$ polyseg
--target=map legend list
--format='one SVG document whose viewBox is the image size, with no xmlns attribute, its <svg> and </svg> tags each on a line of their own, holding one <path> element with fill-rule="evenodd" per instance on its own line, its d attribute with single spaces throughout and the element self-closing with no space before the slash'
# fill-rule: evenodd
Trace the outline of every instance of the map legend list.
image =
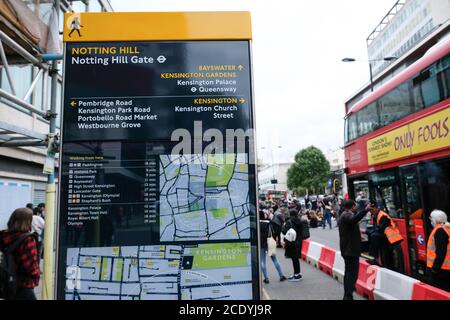
<svg viewBox="0 0 450 320">
<path fill-rule="evenodd" d="M 143 188 L 144 192 L 144 223 L 157 223 L 157 207 L 158 193 L 156 181 L 158 175 L 157 168 L 158 170 L 156 158 L 150 158 L 145 161 L 145 169 L 144 184 Z"/>
<path fill-rule="evenodd" d="M 155 156 L 146 157 L 145 159 L 119 160 L 108 159 L 101 155 L 78 157 L 76 161 L 69 161 L 68 166 L 69 170 L 63 173 L 64 177 L 63 181 L 67 186 L 67 226 L 82 227 L 86 221 L 94 221 L 99 220 L 101 216 L 111 216 L 106 220 L 115 220 L 121 227 L 123 219 L 129 221 L 129 217 L 125 214 L 126 208 L 132 206 L 134 213 L 141 213 L 140 222 L 146 224 L 157 224 L 158 182 L 158 162 Z M 121 180 L 127 181 L 121 184 Z"/>
</svg>

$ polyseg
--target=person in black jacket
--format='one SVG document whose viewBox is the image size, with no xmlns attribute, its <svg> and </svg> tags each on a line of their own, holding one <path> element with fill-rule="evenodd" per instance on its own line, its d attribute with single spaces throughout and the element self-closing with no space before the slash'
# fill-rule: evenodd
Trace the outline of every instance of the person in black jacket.
<svg viewBox="0 0 450 320">
<path fill-rule="evenodd" d="M 341 215 L 338 221 L 341 254 L 344 260 L 345 265 L 344 284 L 344 300 L 353 300 L 353 294 L 358 276 L 359 268 L 359 259 L 361 252 L 361 236 L 358 223 L 367 213 L 370 207 L 370 204 L 363 210 L 356 214 L 356 204 L 354 200 L 349 200 L 344 203 L 345 210 Z"/>
<path fill-rule="evenodd" d="M 287 219 L 285 224 L 283 228 L 283 234 L 286 234 L 289 229 L 292 228 L 296 231 L 296 237 L 294 241 L 287 241 L 285 238 L 285 257 L 292 259 L 293 267 L 294 272 L 292 276 L 288 278 L 288 281 L 300 281 L 302 278 L 300 266 L 300 262 L 302 243 L 302 222 L 298 216 L 298 211 L 295 209 L 291 209 L 289 212 L 290 217 Z"/>
<path fill-rule="evenodd" d="M 277 242 L 277 246 L 278 248 L 282 248 L 281 241 L 281 230 L 285 220 L 284 214 L 280 211 L 282 210 L 277 210 L 276 212 L 275 210 L 273 217 L 271 221 L 271 224 L 273 228 L 274 235 L 273 235 Z"/>
</svg>

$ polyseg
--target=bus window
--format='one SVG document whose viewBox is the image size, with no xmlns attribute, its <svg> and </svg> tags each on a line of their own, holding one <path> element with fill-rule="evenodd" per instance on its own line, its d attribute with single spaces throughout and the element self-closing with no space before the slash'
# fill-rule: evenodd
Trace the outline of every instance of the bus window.
<svg viewBox="0 0 450 320">
<path fill-rule="evenodd" d="M 418 86 L 420 83 L 420 90 L 425 107 L 430 106 L 440 101 L 440 96 L 438 83 L 438 79 L 436 75 L 436 66 L 434 65 L 429 68 L 421 73 L 418 77 L 413 80 Z"/>
<path fill-rule="evenodd" d="M 420 195 L 419 184 L 419 178 L 417 172 L 417 167 L 418 166 L 414 165 L 406 167 L 402 168 L 401 169 L 402 180 L 404 189 L 405 206 L 404 210 L 408 215 L 412 215 L 420 209 L 422 209 L 422 203 Z"/>
<path fill-rule="evenodd" d="M 369 182 L 370 188 L 370 194 L 372 199 L 376 200 L 389 215 L 394 218 L 404 218 L 404 214 L 402 209 L 398 184 L 394 170 L 370 174 Z"/>
<path fill-rule="evenodd" d="M 419 111 L 424 108 L 425 108 L 424 100 L 422 94 L 421 88 L 420 86 L 420 82 L 416 82 L 417 77 L 413 82 L 413 97 L 414 103 L 413 105 L 414 111 Z"/>
<path fill-rule="evenodd" d="M 379 122 L 379 114 L 377 108 L 377 103 L 375 102 L 362 109 L 358 114 L 358 125 L 359 129 L 358 131 L 359 135 L 363 135 L 367 133 L 369 133 L 379 128 L 380 127 Z"/>
<path fill-rule="evenodd" d="M 369 186 L 368 181 L 366 177 L 358 177 L 360 178 L 356 178 L 349 181 L 349 194 L 350 198 L 355 199 L 361 191 L 362 192 L 368 197 L 369 193 Z"/>
<path fill-rule="evenodd" d="M 349 180 L 349 196 L 354 200 L 358 201 L 362 200 L 361 196 L 368 201 L 369 197 L 369 183 L 367 179 L 367 175 Z M 368 213 L 359 223 L 360 230 L 362 230 L 362 241 L 368 241 L 367 235 L 365 233 L 366 228 L 371 225 L 370 213 Z"/>
<path fill-rule="evenodd" d="M 395 186 L 389 185 L 391 186 L 377 186 L 375 190 L 376 192 L 376 201 L 379 201 L 382 205 L 385 211 L 387 211 L 391 217 L 395 218 L 399 218 L 403 217 L 402 209 L 398 201 L 398 188 Z"/>
<path fill-rule="evenodd" d="M 408 115 L 412 112 L 411 107 L 411 98 L 409 90 L 409 85 L 407 81 L 385 95 L 379 100 L 380 110 L 380 125 L 384 126 L 388 125 L 393 122 L 403 118 Z"/>
<path fill-rule="evenodd" d="M 450 98 L 450 54 L 447 55 L 447 56 L 440 61 L 440 65 L 439 66 L 441 71 L 440 74 L 443 90 L 444 90 L 443 94 L 443 98 L 446 99 Z"/>
<path fill-rule="evenodd" d="M 348 118 L 345 118 L 344 127 L 344 139 L 345 143 L 349 142 L 348 131 Z"/>
<path fill-rule="evenodd" d="M 357 138 L 359 136 L 358 133 L 357 114 L 351 114 L 348 119 L 348 137 L 349 141 L 350 141 Z"/>
<path fill-rule="evenodd" d="M 436 161 L 428 161 L 421 164 L 421 173 L 423 188 L 423 197 L 426 217 L 425 220 L 430 232 L 432 229 L 429 219 L 429 215 L 433 209 L 443 210 L 449 217 L 450 213 L 450 161 L 448 160 Z"/>
<path fill-rule="evenodd" d="M 450 55 L 447 55 L 422 72 L 414 78 L 412 84 L 413 84 L 414 106 L 416 112 L 421 109 L 432 105 L 450 97 L 449 89 L 450 87 Z"/>
</svg>

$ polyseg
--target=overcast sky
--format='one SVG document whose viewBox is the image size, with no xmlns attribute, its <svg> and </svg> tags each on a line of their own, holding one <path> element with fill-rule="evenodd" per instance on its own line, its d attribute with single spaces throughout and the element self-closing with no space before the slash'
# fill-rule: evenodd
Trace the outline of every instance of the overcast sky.
<svg viewBox="0 0 450 320">
<path fill-rule="evenodd" d="M 262 0 L 111 0 L 114 11 L 251 11 L 253 34 L 253 57 L 258 156 L 269 162 L 271 156 L 268 148 L 274 149 L 275 162 L 292 161 L 296 151 L 313 144 L 325 152 L 343 147 L 344 101 L 369 81 L 369 70 L 367 61 L 344 63 L 340 60 L 345 57 L 367 60 L 366 38 L 397 0 L 278 0 L 274 1 Z"/>
</svg>

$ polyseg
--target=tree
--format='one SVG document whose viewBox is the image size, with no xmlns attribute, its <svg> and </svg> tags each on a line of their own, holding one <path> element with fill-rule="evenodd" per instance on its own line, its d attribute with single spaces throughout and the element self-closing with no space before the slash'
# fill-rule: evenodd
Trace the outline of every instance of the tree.
<svg viewBox="0 0 450 320">
<path fill-rule="evenodd" d="M 321 150 L 313 146 L 308 147 L 308 148 L 300 150 L 295 156 L 295 161 L 287 171 L 288 181 L 288 188 L 292 190 L 307 190 L 310 192 L 316 192 L 325 188 L 330 171 L 330 165 Z"/>
<path fill-rule="evenodd" d="M 308 189 L 302 187 L 298 187 L 293 189 L 292 189 L 296 195 L 304 195 L 308 193 Z"/>
</svg>

